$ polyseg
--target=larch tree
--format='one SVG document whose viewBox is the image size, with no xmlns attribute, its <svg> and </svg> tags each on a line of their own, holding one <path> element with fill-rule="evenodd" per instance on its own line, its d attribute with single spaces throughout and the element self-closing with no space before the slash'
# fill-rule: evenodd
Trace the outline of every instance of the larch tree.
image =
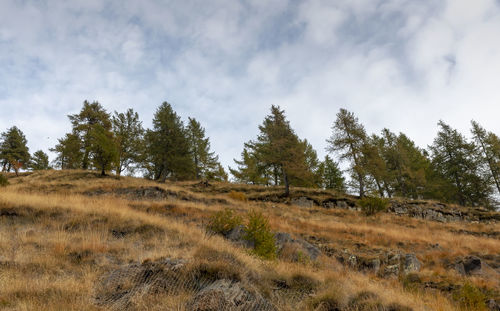
<svg viewBox="0 0 500 311">
<path fill-rule="evenodd" d="M 174 111 L 169 103 L 164 102 L 156 110 L 153 120 L 153 129 L 146 132 L 146 157 L 144 165 L 147 172 L 147 176 L 156 180 L 165 181 L 167 178 L 175 180 L 189 179 L 194 177 L 194 165 L 191 154 L 187 132 L 181 119 Z"/>
<path fill-rule="evenodd" d="M 20 129 L 14 126 L 1 134 L 0 153 L 0 158 L 2 162 L 2 171 L 6 171 L 8 172 L 13 168 L 17 176 L 20 167 L 27 165 L 30 159 L 29 149 L 27 146 L 27 140 L 24 134 Z"/>
<path fill-rule="evenodd" d="M 255 153 L 253 144 L 251 142 L 245 143 L 244 148 L 241 154 L 241 160 L 234 160 L 238 167 L 234 169 L 229 167 L 230 174 L 233 175 L 237 182 L 245 183 L 250 184 L 262 184 L 269 185 L 269 179 L 264 173 L 265 169 L 264 165 L 260 163 Z"/>
<path fill-rule="evenodd" d="M 491 132 L 488 132 L 475 121 L 471 121 L 472 125 L 472 134 L 477 146 L 479 146 L 482 161 L 487 167 L 489 171 L 490 175 L 494 182 L 498 193 L 500 193 L 500 138 L 495 134 Z"/>
<path fill-rule="evenodd" d="M 141 157 L 144 153 L 144 130 L 138 114 L 133 109 L 129 109 L 124 113 L 119 113 L 115 111 L 111 121 L 112 123 L 112 129 L 115 140 L 117 153 L 114 168 L 117 175 L 120 176 L 123 171 L 134 172 L 137 164 L 141 162 Z"/>
<path fill-rule="evenodd" d="M 215 153 L 210 150 L 210 140 L 205 134 L 205 130 L 195 118 L 188 118 L 188 124 L 186 128 L 191 156 L 194 164 L 195 174 L 195 179 L 211 179 L 222 180 L 227 179 L 227 175 L 219 162 L 218 157 Z"/>
<path fill-rule="evenodd" d="M 32 156 L 29 162 L 29 168 L 33 170 L 46 170 L 50 169 L 49 160 L 49 158 L 47 154 L 41 150 L 37 150 Z"/>
<path fill-rule="evenodd" d="M 346 192 L 345 180 L 337 162 L 334 161 L 330 156 L 326 155 L 324 161 L 320 163 L 319 168 L 321 175 L 322 179 L 321 186 L 326 189 L 335 190 L 339 192 Z"/>
<path fill-rule="evenodd" d="M 106 176 L 106 171 L 111 170 L 113 163 L 116 163 L 118 157 L 118 153 L 117 146 L 115 143 L 115 139 L 112 132 L 111 132 L 110 128 L 106 128 L 100 124 L 95 124 L 92 128 L 90 134 L 91 141 L 89 151 L 92 166 L 101 171 L 101 176 Z"/>
<path fill-rule="evenodd" d="M 355 185 L 358 189 L 360 198 L 365 196 L 367 172 L 363 163 L 363 149 L 367 140 L 367 136 L 364 127 L 353 114 L 345 109 L 341 109 L 337 114 L 337 117 L 332 127 L 332 136 L 327 141 L 328 145 L 327 150 L 330 152 L 339 154 L 341 160 L 349 161 L 351 174 Z"/>
<path fill-rule="evenodd" d="M 80 139 L 77 135 L 72 133 L 67 133 L 64 138 L 58 139 L 58 143 L 55 147 L 50 149 L 50 151 L 55 152 L 57 155 L 54 161 L 55 166 L 64 169 L 77 169 L 82 167 L 83 152 L 82 151 L 82 143 Z"/>
</svg>

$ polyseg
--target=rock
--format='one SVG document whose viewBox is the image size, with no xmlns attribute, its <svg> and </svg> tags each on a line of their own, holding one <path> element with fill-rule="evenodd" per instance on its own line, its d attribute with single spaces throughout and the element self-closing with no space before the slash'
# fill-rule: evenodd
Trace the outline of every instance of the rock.
<svg viewBox="0 0 500 311">
<path fill-rule="evenodd" d="M 399 265 L 401 260 L 401 255 L 397 253 L 389 253 L 387 256 L 387 264 L 390 265 Z"/>
<path fill-rule="evenodd" d="M 352 268 L 357 268 L 358 264 L 357 257 L 354 255 L 350 255 L 347 260 L 348 265 Z"/>
<path fill-rule="evenodd" d="M 291 201 L 292 204 L 295 205 L 302 207 L 308 208 L 312 208 L 314 205 L 314 201 L 306 197 L 299 197 L 297 198 L 293 198 Z"/>
<path fill-rule="evenodd" d="M 490 299 L 487 303 L 487 307 L 488 307 L 490 311 L 500 311 L 500 306 L 494 299 Z"/>
<path fill-rule="evenodd" d="M 229 280 L 223 279 L 217 281 L 203 289 L 197 294 L 193 298 L 187 305 L 187 310 L 198 311 L 217 311 L 221 310 L 225 311 L 254 310 L 276 310 L 269 302 L 259 295 L 251 292 L 246 289 L 238 282 L 232 282 Z"/>
<path fill-rule="evenodd" d="M 277 232 L 274 237 L 278 253 L 281 253 L 285 248 L 294 250 L 294 254 L 292 256 L 292 261 L 300 261 L 301 256 L 307 256 L 311 260 L 315 260 L 321 255 L 321 251 L 317 247 L 310 243 L 302 239 L 296 239 L 292 238 L 290 234 L 282 232 Z"/>
<path fill-rule="evenodd" d="M 244 239 L 245 232 L 245 228 L 243 225 L 239 225 L 224 235 L 224 237 L 231 241 L 241 245 L 248 248 L 254 248 L 254 243 L 255 242 Z"/>
<path fill-rule="evenodd" d="M 420 262 L 415 255 L 416 254 L 406 254 L 404 260 L 403 264 L 403 268 L 404 274 L 407 274 L 420 271 L 421 267 L 421 263 Z"/>
<path fill-rule="evenodd" d="M 394 265 L 389 265 L 385 267 L 383 273 L 385 277 L 390 277 L 397 276 L 399 275 L 400 265 L 398 264 Z"/>
<path fill-rule="evenodd" d="M 455 265 L 455 269 L 459 274 L 464 275 L 474 275 L 481 274 L 482 272 L 482 262 L 480 258 L 473 256 L 468 256 L 460 260 L 459 259 Z"/>
</svg>

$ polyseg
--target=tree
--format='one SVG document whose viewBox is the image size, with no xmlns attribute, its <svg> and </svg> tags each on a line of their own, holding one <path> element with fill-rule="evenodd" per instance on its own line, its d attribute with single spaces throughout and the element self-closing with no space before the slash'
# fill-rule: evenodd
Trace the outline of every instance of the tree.
<svg viewBox="0 0 500 311">
<path fill-rule="evenodd" d="M 25 136 L 21 130 L 15 126 L 13 126 L 3 133 L 1 135 L 2 140 L 0 146 L 0 158 L 2 162 L 2 171 L 6 171 L 8 172 L 13 168 L 17 176 L 19 170 L 23 165 L 27 164 L 30 158 L 29 149 L 27 146 L 27 141 Z"/>
<path fill-rule="evenodd" d="M 37 150 L 33 155 L 29 163 L 29 168 L 33 170 L 46 170 L 50 169 L 49 160 L 49 158 L 47 154 L 41 150 Z"/>
<path fill-rule="evenodd" d="M 489 178 L 485 175 L 478 156 L 478 151 L 475 145 L 466 141 L 465 137 L 440 120 L 438 124 L 440 128 L 432 146 L 429 147 L 432 153 L 432 165 L 441 178 L 447 182 L 446 188 L 443 189 L 447 200 L 458 203 L 463 206 L 468 205 L 475 206 L 479 205 L 490 206 L 491 202 L 492 187 Z"/>
<path fill-rule="evenodd" d="M 267 116 L 259 127 L 260 132 L 255 143 L 255 150 L 257 157 L 264 164 L 266 168 L 272 168 L 279 171 L 282 178 L 281 181 L 285 188 L 285 196 L 289 196 L 290 191 L 289 189 L 291 181 L 297 182 L 298 181 L 306 182 L 312 179 L 312 173 L 307 166 L 304 144 L 294 132 L 285 116 L 284 111 L 278 106 L 271 106 L 271 114 Z"/>
<path fill-rule="evenodd" d="M 98 102 L 89 103 L 88 101 L 84 101 L 81 111 L 78 114 L 68 115 L 73 127 L 73 134 L 78 136 L 81 141 L 82 152 L 83 156 L 81 164 L 81 169 L 86 169 L 90 168 L 91 160 L 92 136 L 92 130 L 96 125 L 100 125 L 104 130 L 111 130 L 111 123 L 109 114 L 106 111 Z"/>
<path fill-rule="evenodd" d="M 332 136 L 327 141 L 328 145 L 327 150 L 331 152 L 339 153 L 341 161 L 346 160 L 350 162 L 350 170 L 352 174 L 354 182 L 358 189 L 360 198 L 365 195 L 365 191 L 366 177 L 367 173 L 363 164 L 363 149 L 366 145 L 367 137 L 364 127 L 353 114 L 345 109 L 340 109 L 336 119 L 332 127 Z"/>
<path fill-rule="evenodd" d="M 180 118 L 173 110 L 169 103 L 165 102 L 156 110 L 153 121 L 153 129 L 146 132 L 147 157 L 145 163 L 145 167 L 147 171 L 147 176 L 156 180 L 164 181 L 168 178 L 176 180 L 194 178 L 194 165 L 189 148 L 189 142 L 187 137 L 187 133 Z"/>
<path fill-rule="evenodd" d="M 119 113 L 115 112 L 112 118 L 112 128 L 115 139 L 117 150 L 117 156 L 115 166 L 116 175 L 120 176 L 124 170 L 128 171 L 132 173 L 136 168 L 132 164 L 141 162 L 141 156 L 144 152 L 144 131 L 138 113 L 133 111 L 133 109 L 129 109 L 124 113 Z"/>
<path fill-rule="evenodd" d="M 324 160 L 320 165 L 320 169 L 322 179 L 321 186 L 326 189 L 330 189 L 335 190 L 339 192 L 345 192 L 346 189 L 345 184 L 345 180 L 339 167 L 337 163 L 331 159 L 327 154 Z"/>
<path fill-rule="evenodd" d="M 224 180 L 224 174 L 227 180 L 227 175 L 218 160 L 218 156 L 214 152 L 210 151 L 210 142 L 208 137 L 205 137 L 205 130 L 195 118 L 190 118 L 186 129 L 189 143 L 189 148 L 194 165 L 196 179 L 220 179 Z"/>
<path fill-rule="evenodd" d="M 92 165 L 96 168 L 101 171 L 101 176 L 106 176 L 106 171 L 111 169 L 113 163 L 117 163 L 118 154 L 117 145 L 115 144 L 115 140 L 113 134 L 109 129 L 105 128 L 100 124 L 95 124 L 91 130 L 90 134 L 91 142 L 89 150 L 90 157 Z"/>
<path fill-rule="evenodd" d="M 250 184 L 269 184 L 269 179 L 264 173 L 265 167 L 260 163 L 255 154 L 253 145 L 250 141 L 250 143 L 245 143 L 244 148 L 241 154 L 241 160 L 234 159 L 234 161 L 237 165 L 236 169 L 229 167 L 229 171 L 235 178 L 237 182 L 245 183 Z"/>
<path fill-rule="evenodd" d="M 498 193 L 500 193 L 500 138 L 492 132 L 488 132 L 475 121 L 471 121 L 472 125 L 472 130 L 471 130 L 474 139 L 479 148 L 483 164 L 487 166 L 490 175 L 494 182 L 497 189 Z"/>
<path fill-rule="evenodd" d="M 72 133 L 67 133 L 64 138 L 58 139 L 58 143 L 55 147 L 50 149 L 51 153 L 52 152 L 58 153 L 54 161 L 55 165 L 63 169 L 77 169 L 82 167 L 83 152 L 82 151 L 82 143 L 80 139 L 77 135 Z"/>
</svg>

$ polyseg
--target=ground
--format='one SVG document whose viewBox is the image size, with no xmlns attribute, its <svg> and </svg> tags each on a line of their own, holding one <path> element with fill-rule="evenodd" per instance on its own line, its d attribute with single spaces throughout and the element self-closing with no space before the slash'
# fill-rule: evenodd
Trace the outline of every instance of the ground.
<svg viewBox="0 0 500 311">
<path fill-rule="evenodd" d="M 282 198 L 280 188 L 229 184 L 196 182 L 160 183 L 132 177 L 102 177 L 91 171 L 45 171 L 9 176 L 10 185 L 0 189 L 0 310 L 342 310 L 494 310 L 500 297 L 500 224 L 495 213 L 478 210 L 480 217 L 472 219 L 425 219 L 426 213 L 402 215 L 395 212 L 382 213 L 369 217 L 357 210 L 357 198 L 326 191 L 292 188 L 292 198 Z M 271 228 L 280 242 L 276 259 L 262 259 L 239 241 L 207 231 L 207 224 L 215 212 L 231 209 L 245 220 L 250 211 L 261 211 L 269 220 Z M 435 202 L 420 202 L 422 208 L 437 206 Z M 392 206 L 406 205 L 403 200 L 394 200 Z"/>
</svg>

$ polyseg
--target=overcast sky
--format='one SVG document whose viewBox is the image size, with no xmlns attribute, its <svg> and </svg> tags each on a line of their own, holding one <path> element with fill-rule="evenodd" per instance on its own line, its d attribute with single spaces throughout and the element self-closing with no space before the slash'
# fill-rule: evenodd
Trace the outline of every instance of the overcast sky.
<svg viewBox="0 0 500 311">
<path fill-rule="evenodd" d="M 168 101 L 182 118 L 194 117 L 202 123 L 211 139 L 213 149 L 226 167 L 239 157 L 244 142 L 256 137 L 259 126 L 272 104 L 280 105 L 286 112 L 292 126 L 301 137 L 309 140 L 321 156 L 325 155 L 326 140 L 331 133 L 331 126 L 339 109 L 345 108 L 355 113 L 370 133 L 379 133 L 385 126 L 395 132 L 404 132 L 423 148 L 432 143 L 437 129 L 436 123 L 441 119 L 468 134 L 471 118 L 500 135 L 500 0 L 402 1 L 353 0 L 301 1 L 294 0 L 252 1 L 221 0 L 203 1 L 162 1 L 158 0 L 116 1 L 87 0 L 58 1 L 0 0 L 0 132 L 15 124 L 26 134 L 31 152 L 41 149 L 47 152 L 71 127 L 66 115 L 79 112 L 84 100 L 98 101 L 110 112 L 132 108 L 138 112 L 145 126 L 149 127 L 155 110 L 163 101 Z"/>
</svg>

